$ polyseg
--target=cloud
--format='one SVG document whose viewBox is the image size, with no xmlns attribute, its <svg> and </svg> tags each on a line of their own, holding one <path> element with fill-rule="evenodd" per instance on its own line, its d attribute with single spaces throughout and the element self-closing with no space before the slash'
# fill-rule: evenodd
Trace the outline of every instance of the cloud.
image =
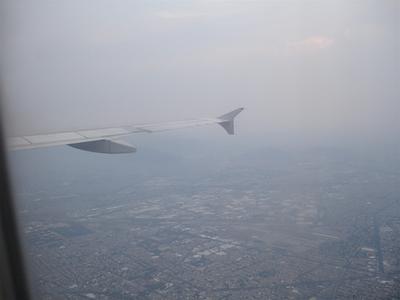
<svg viewBox="0 0 400 300">
<path fill-rule="evenodd" d="M 170 8 L 156 11 L 155 14 L 158 18 L 166 20 L 192 20 L 208 18 L 216 18 L 230 16 L 242 13 L 244 8 L 243 5 L 244 4 L 236 3 L 224 0 L 203 0 L 190 2 L 189 1 L 190 5 L 181 5 L 174 8 Z"/>
<path fill-rule="evenodd" d="M 165 19 L 173 19 L 177 20 L 188 19 L 193 19 L 205 17 L 209 16 L 209 13 L 203 12 L 198 12 L 186 10 L 174 11 L 170 11 L 164 10 L 166 11 L 160 11 L 155 14 L 160 18 Z"/>
<path fill-rule="evenodd" d="M 302 40 L 289 43 L 289 49 L 298 52 L 312 52 L 321 50 L 329 48 L 334 44 L 334 39 L 326 36 L 312 36 Z"/>
</svg>

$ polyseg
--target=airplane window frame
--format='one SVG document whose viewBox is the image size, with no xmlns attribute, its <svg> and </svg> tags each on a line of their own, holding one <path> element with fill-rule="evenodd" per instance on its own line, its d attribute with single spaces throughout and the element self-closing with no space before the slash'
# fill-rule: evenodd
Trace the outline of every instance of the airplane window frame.
<svg viewBox="0 0 400 300">
<path fill-rule="evenodd" d="M 0 205 L 0 272 L 1 276 L 0 283 L 0 299 L 20 300 L 31 299 L 28 283 L 23 255 L 15 211 L 15 204 L 13 200 L 7 165 L 6 150 L 2 124 L 0 124 L 0 194 L 1 198 Z"/>
</svg>

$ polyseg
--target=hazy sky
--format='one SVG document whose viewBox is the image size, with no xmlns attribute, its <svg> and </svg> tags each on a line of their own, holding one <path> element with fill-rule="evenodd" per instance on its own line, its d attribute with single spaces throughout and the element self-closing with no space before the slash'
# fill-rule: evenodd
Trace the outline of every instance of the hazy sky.
<svg viewBox="0 0 400 300">
<path fill-rule="evenodd" d="M 194 1 L 69 0 L 65 1 L 46 0 L 23 1 L 2 1 L 0 12 L 1 47 L 0 54 L 2 87 L 6 103 L 6 111 L 13 133 L 26 134 L 40 131 L 78 128 L 131 122 L 136 123 L 218 115 L 241 106 L 247 107 L 240 120 L 239 131 L 243 134 L 270 132 L 312 135 L 386 136 L 397 139 L 400 127 L 400 0 L 353 0 L 309 1 L 305 0 L 247 1 L 204 0 Z"/>
</svg>

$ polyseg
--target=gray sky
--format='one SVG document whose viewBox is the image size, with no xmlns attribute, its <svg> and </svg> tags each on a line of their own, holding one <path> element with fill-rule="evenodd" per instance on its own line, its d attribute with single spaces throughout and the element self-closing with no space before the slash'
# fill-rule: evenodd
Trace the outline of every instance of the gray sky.
<svg viewBox="0 0 400 300">
<path fill-rule="evenodd" d="M 2 87 L 6 102 L 5 112 L 12 134 L 28 134 L 43 131 L 91 127 L 131 122 L 138 123 L 217 115 L 241 106 L 248 108 L 240 118 L 239 132 L 243 134 L 273 132 L 297 135 L 398 137 L 400 126 L 400 0 L 352 0 L 310 1 L 306 0 L 236 1 L 215 0 L 183 1 L 78 0 L 58 1 L 51 0 L 17 1 L 2 1 L 0 12 L 1 44 L 0 54 Z"/>
</svg>

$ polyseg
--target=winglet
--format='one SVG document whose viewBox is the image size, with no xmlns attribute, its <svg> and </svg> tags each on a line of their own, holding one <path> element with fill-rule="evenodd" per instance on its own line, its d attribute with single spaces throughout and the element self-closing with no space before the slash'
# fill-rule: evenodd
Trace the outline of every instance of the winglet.
<svg viewBox="0 0 400 300">
<path fill-rule="evenodd" d="M 232 111 L 217 118 L 221 121 L 218 124 L 222 126 L 227 132 L 228 134 L 233 135 L 234 133 L 234 118 L 245 108 L 239 108 L 237 109 Z"/>
</svg>

